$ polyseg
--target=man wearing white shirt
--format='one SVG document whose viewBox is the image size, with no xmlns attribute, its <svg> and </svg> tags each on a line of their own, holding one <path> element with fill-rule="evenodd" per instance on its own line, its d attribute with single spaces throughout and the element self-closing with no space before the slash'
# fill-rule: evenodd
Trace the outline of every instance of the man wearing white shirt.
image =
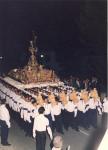
<svg viewBox="0 0 108 150">
<path fill-rule="evenodd" d="M 102 121 L 102 125 L 104 129 L 107 129 L 108 117 L 108 97 L 105 97 L 103 101 L 103 108 Z"/>
<path fill-rule="evenodd" d="M 79 103 L 76 103 L 78 109 L 77 120 L 78 126 L 80 126 L 84 127 L 85 126 L 84 122 L 85 116 L 85 106 L 86 106 L 83 99 L 79 98 L 81 99 L 77 102 Z"/>
<path fill-rule="evenodd" d="M 51 103 L 47 101 L 49 100 L 47 99 L 44 100 L 44 105 L 43 105 L 45 109 L 44 115 L 48 118 L 49 122 L 49 124 L 52 130 L 52 123 L 54 116 L 51 111 Z"/>
<path fill-rule="evenodd" d="M 62 106 L 61 102 L 57 102 L 57 100 L 53 103 L 55 104 L 51 104 L 51 114 L 53 114 L 54 118 L 53 125 L 52 129 L 53 127 L 53 133 L 56 128 L 56 131 L 62 134 L 65 134 L 63 133 L 63 129 L 62 116 L 62 109 L 64 109 L 63 104 Z"/>
<path fill-rule="evenodd" d="M 34 121 L 33 130 L 33 137 L 36 138 L 36 150 L 45 150 L 46 138 L 46 132 L 47 130 L 50 137 L 51 141 L 52 139 L 52 133 L 51 129 L 49 125 L 49 121 L 44 115 L 44 111 L 45 111 L 44 107 L 40 107 L 38 111 L 39 113 L 39 115 L 35 117 Z"/>
<path fill-rule="evenodd" d="M 105 97 L 103 101 L 103 111 L 104 113 L 108 113 L 108 97 Z"/>
<path fill-rule="evenodd" d="M 78 130 L 77 122 L 76 118 L 77 114 L 77 110 L 76 105 L 72 102 L 74 101 L 71 100 L 67 101 L 67 102 L 64 106 L 64 114 L 65 112 L 64 121 L 65 121 L 64 124 L 66 130 L 68 130 L 69 125 L 70 126 L 76 130 L 77 132 Z"/>
<path fill-rule="evenodd" d="M 90 125 L 94 127 L 95 128 L 97 128 L 97 112 L 96 107 L 97 103 L 93 97 L 90 97 L 89 100 L 88 105 L 89 103 L 89 113 L 88 117 L 90 122 Z"/>
<path fill-rule="evenodd" d="M 10 117 L 9 112 L 5 105 L 6 100 L 4 99 L 3 98 L 0 102 L 1 103 L 0 108 L 0 119 L 1 133 L 1 144 L 5 146 L 9 146 L 12 145 L 8 143 L 8 136 L 10 125 Z"/>
</svg>

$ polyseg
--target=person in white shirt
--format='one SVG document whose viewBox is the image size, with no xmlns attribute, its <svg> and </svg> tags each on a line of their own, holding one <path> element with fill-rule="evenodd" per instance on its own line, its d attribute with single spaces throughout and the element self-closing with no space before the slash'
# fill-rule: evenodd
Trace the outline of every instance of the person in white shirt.
<svg viewBox="0 0 108 150">
<path fill-rule="evenodd" d="M 47 130 L 50 137 L 51 141 L 53 137 L 52 136 L 52 131 L 49 125 L 49 121 L 44 115 L 44 111 L 45 111 L 44 107 L 41 107 L 38 109 L 39 115 L 35 117 L 34 121 L 33 130 L 33 137 L 36 138 L 36 150 L 45 150 L 46 138 L 46 132 Z"/>
<path fill-rule="evenodd" d="M 79 103 L 76 103 L 78 109 L 77 120 L 78 125 L 77 126 L 85 127 L 84 126 L 86 125 L 84 125 L 85 111 L 85 104 L 83 99 L 81 97 L 79 101 L 77 102 Z"/>
<path fill-rule="evenodd" d="M 108 97 L 105 97 L 103 101 L 103 112 L 108 114 Z"/>
<path fill-rule="evenodd" d="M 1 133 L 1 144 L 5 146 L 9 146 L 12 145 L 8 143 L 8 136 L 10 125 L 10 115 L 8 110 L 5 105 L 6 100 L 5 99 L 1 99 L 0 102 L 0 119 Z"/>
<path fill-rule="evenodd" d="M 105 97 L 103 100 L 103 108 L 102 121 L 102 125 L 103 129 L 107 130 L 105 129 L 107 129 L 108 119 L 108 97 Z"/>
<path fill-rule="evenodd" d="M 69 126 L 70 126 L 76 130 L 77 131 L 78 131 L 77 120 L 76 122 L 77 110 L 76 105 L 74 104 L 72 100 L 71 100 L 67 101 L 67 102 L 64 106 L 64 122 L 65 120 L 64 125 L 65 129 L 68 130 Z"/>
<path fill-rule="evenodd" d="M 61 102 L 59 102 L 56 98 L 55 100 L 51 105 L 51 115 L 52 113 L 54 117 L 53 122 L 52 128 L 53 132 L 54 132 L 56 128 L 56 131 L 62 134 L 64 134 L 63 129 L 62 115 L 62 109 L 64 109 L 63 104 L 62 106 Z"/>
<path fill-rule="evenodd" d="M 89 124 L 95 128 L 97 128 L 97 112 L 96 107 L 97 103 L 93 97 L 90 97 L 89 100 L 88 105 L 89 103 L 89 115 L 88 113 Z"/>
<path fill-rule="evenodd" d="M 43 106 L 45 109 L 44 115 L 48 118 L 49 122 L 49 124 L 52 130 L 52 123 L 54 116 L 51 112 L 51 103 L 47 101 L 49 100 L 46 98 L 44 100 L 44 105 Z"/>
</svg>

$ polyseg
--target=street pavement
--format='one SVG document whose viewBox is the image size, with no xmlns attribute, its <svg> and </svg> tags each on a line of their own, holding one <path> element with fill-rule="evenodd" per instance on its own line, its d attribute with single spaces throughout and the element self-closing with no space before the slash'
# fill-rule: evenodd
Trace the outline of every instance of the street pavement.
<svg viewBox="0 0 108 150">
<path fill-rule="evenodd" d="M 80 128 L 80 131 L 78 132 L 70 128 L 69 129 L 68 131 L 64 130 L 64 135 L 62 135 L 63 139 L 63 150 L 66 150 L 66 148 L 69 144 L 71 146 L 70 150 L 97 150 L 97 148 L 103 136 L 105 131 L 102 128 L 101 123 L 101 118 L 99 118 L 98 121 L 98 128 L 96 129 L 92 128 L 92 127 L 88 130 L 83 129 L 85 128 Z M 8 141 L 13 145 L 9 146 L 2 146 L 0 143 L 0 150 L 36 150 L 36 145 L 35 140 L 31 137 L 29 137 L 25 136 L 25 132 L 19 127 L 15 121 L 12 121 L 12 124 L 9 132 L 9 136 Z M 51 142 L 48 136 L 47 137 L 46 146 L 46 150 L 51 150 L 50 145 Z M 53 134 L 56 135 L 58 135 L 58 133 Z"/>
</svg>

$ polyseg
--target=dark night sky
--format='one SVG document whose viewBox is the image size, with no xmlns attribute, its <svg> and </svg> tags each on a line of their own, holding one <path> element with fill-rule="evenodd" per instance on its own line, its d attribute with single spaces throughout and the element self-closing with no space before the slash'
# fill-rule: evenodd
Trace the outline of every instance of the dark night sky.
<svg viewBox="0 0 108 150">
<path fill-rule="evenodd" d="M 77 0 L 66 0 L 58 1 L 54 0 L 50 1 L 46 0 L 45 1 L 39 0 L 41 1 L 31 0 L 21 0 L 23 1 L 17 0 L 13 0 L 1 1 L 0 2 L 0 54 L 4 56 L 5 60 L 3 59 L 5 66 L 12 66 L 12 64 L 16 65 L 21 62 L 21 58 L 25 56 L 25 50 L 26 52 L 28 42 L 31 38 L 31 32 L 32 30 L 36 31 L 38 38 L 37 45 L 40 50 L 55 51 L 57 55 L 57 59 L 64 67 L 66 71 L 70 69 L 73 70 L 76 68 L 87 67 L 86 65 L 84 66 L 85 62 L 82 62 L 87 56 L 94 56 L 98 58 L 97 67 L 100 63 L 103 70 L 105 76 L 106 75 L 106 55 L 107 51 L 106 46 L 107 45 L 106 36 L 107 32 L 106 31 L 107 26 L 106 23 L 106 1 L 104 0 L 97 1 Z M 91 57 L 87 63 L 90 63 Z M 95 63 L 92 62 L 93 66 Z M 83 64 L 81 67 L 81 62 Z M 105 59 L 103 62 L 102 59 Z"/>
</svg>

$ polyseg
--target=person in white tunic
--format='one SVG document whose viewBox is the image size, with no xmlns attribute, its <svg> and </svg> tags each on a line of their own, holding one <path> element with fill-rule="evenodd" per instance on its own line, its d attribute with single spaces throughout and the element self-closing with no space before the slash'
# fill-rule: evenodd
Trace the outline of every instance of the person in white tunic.
<svg viewBox="0 0 108 150">
<path fill-rule="evenodd" d="M 5 99 L 1 99 L 0 102 L 0 119 L 1 133 L 1 144 L 5 146 L 9 146 L 12 145 L 8 143 L 8 136 L 10 125 L 11 127 L 10 120 L 10 115 L 8 109 L 7 109 L 5 104 L 6 100 Z"/>
<path fill-rule="evenodd" d="M 46 132 L 47 130 L 50 137 L 51 141 L 53 137 L 52 136 L 52 131 L 49 125 L 49 121 L 44 115 L 44 111 L 45 111 L 44 107 L 40 107 L 38 111 L 39 113 L 39 115 L 35 117 L 34 121 L 33 130 L 33 137 L 36 138 L 36 150 L 45 150 L 46 138 Z"/>
<path fill-rule="evenodd" d="M 108 119 L 108 97 L 105 97 L 103 101 L 103 108 L 102 121 L 102 125 L 103 129 L 107 130 L 105 129 L 107 129 Z"/>
</svg>

